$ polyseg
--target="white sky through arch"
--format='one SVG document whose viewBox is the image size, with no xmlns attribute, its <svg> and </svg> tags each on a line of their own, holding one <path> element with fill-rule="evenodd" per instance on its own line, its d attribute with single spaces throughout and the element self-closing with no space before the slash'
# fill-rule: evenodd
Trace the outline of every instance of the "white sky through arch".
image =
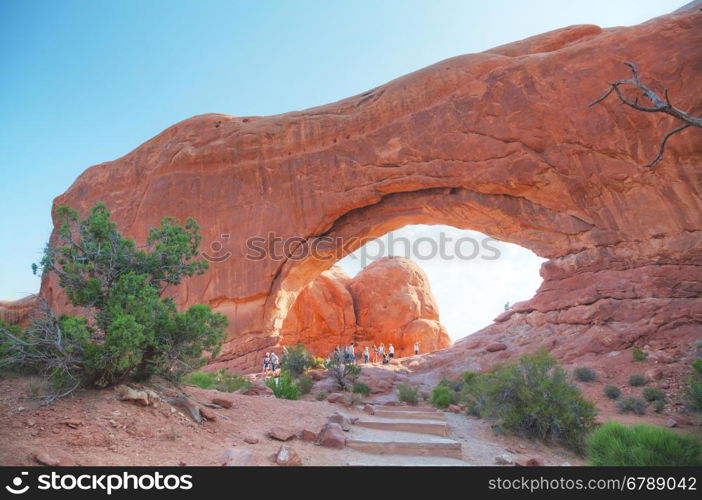
<svg viewBox="0 0 702 500">
<path fill-rule="evenodd" d="M 409 225 L 387 234 L 377 240 L 370 242 L 337 263 L 352 277 L 366 265 L 380 257 L 391 255 L 408 257 L 421 267 L 428 277 L 439 308 L 440 320 L 446 327 L 452 340 L 458 340 L 490 324 L 504 309 L 505 302 L 513 303 L 531 299 L 542 282 L 539 272 L 540 266 L 546 260 L 521 246 L 492 239 L 482 233 L 440 225 Z M 444 236 L 443 257 L 437 252 L 442 232 Z M 456 252 L 456 244 L 461 242 Z"/>
</svg>

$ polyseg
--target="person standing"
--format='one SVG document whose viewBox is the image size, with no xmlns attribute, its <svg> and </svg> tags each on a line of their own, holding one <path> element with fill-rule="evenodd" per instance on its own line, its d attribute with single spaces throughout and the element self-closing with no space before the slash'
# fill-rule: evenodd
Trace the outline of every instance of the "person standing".
<svg viewBox="0 0 702 500">
<path fill-rule="evenodd" d="M 350 343 L 347 349 L 347 354 L 348 362 L 356 363 L 355 362 L 356 360 L 354 342 Z"/>
<path fill-rule="evenodd" d="M 389 356 L 391 359 L 394 358 L 395 354 L 395 350 L 393 344 L 389 344 L 388 351 Z"/>
<path fill-rule="evenodd" d="M 372 361 L 373 363 L 377 363 L 378 361 L 378 347 L 374 344 L 373 343 L 372 350 Z"/>
<path fill-rule="evenodd" d="M 271 355 L 270 361 L 272 370 L 274 372 L 276 371 L 278 367 L 279 359 L 276 353 L 272 352 Z"/>
<path fill-rule="evenodd" d="M 267 352 L 264 357 L 263 360 L 263 374 L 267 374 L 270 369 L 270 354 L 271 353 Z"/>
<path fill-rule="evenodd" d="M 414 344 L 414 353 L 415 355 L 419 355 L 419 349 L 420 341 L 416 341 Z"/>
<path fill-rule="evenodd" d="M 364 364 L 368 364 L 370 356 L 369 347 L 367 346 L 366 345 L 363 351 L 364 360 Z"/>
<path fill-rule="evenodd" d="M 379 349 L 378 353 L 381 360 L 383 360 L 385 357 L 385 348 L 384 343 L 381 343 L 379 347 Z"/>
</svg>

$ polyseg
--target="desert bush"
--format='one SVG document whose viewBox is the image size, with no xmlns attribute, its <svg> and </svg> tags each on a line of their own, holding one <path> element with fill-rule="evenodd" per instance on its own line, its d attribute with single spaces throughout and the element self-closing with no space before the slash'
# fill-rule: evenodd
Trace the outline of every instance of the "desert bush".
<svg viewBox="0 0 702 500">
<path fill-rule="evenodd" d="M 266 379 L 265 383 L 274 393 L 275 397 L 290 400 L 299 400 L 300 392 L 295 379 L 288 373 L 283 373 L 278 377 L 271 377 Z"/>
<path fill-rule="evenodd" d="M 326 400 L 327 396 L 328 396 L 328 392 L 324 390 L 319 390 L 315 392 L 314 396 L 317 401 L 321 401 Z"/>
<path fill-rule="evenodd" d="M 403 382 L 398 385 L 398 399 L 411 405 L 417 405 L 419 398 L 419 386 L 411 384 L 407 382 Z"/>
<path fill-rule="evenodd" d="M 697 345 L 697 359 L 691 364 L 692 373 L 687 382 L 686 393 L 687 407 L 692 411 L 696 413 L 702 412 L 702 340 Z"/>
<path fill-rule="evenodd" d="M 363 396 L 358 393 L 352 392 L 345 395 L 343 399 L 343 402 L 346 406 L 351 407 L 358 405 L 363 401 Z"/>
<path fill-rule="evenodd" d="M 463 392 L 468 414 L 499 419 L 499 427 L 516 434 L 561 443 L 578 450 L 582 449 L 584 439 L 592 427 L 596 410 L 595 405 L 583 398 L 577 386 L 568 382 L 566 373 L 544 349 L 534 354 L 521 356 L 518 362 L 499 365 L 489 372 L 475 377 L 465 388 Z"/>
<path fill-rule="evenodd" d="M 134 241 L 120 235 L 105 205 L 98 202 L 82 220 L 76 211 L 66 206 L 57 207 L 55 214 L 59 224 L 54 242 L 47 246 L 40 263 L 33 266 L 35 272 L 54 273 L 72 306 L 86 311 L 86 317 L 63 315 L 57 318 L 46 304 L 20 337 L 6 328 L 0 328 L 0 344 L 4 345 L 5 354 L 0 364 L 27 367 L 49 379 L 55 389 L 53 397 L 61 397 L 81 386 L 107 387 L 129 379 L 145 380 L 155 373 L 174 380 L 207 362 L 202 356 L 205 351 L 213 357 L 217 355 L 227 326 L 227 318 L 204 305 L 195 305 L 184 311 L 178 311 L 173 300 L 162 296 L 167 287 L 180 284 L 185 278 L 204 273 L 208 265 L 206 261 L 197 259 L 201 237 L 197 224 L 190 218 L 183 227 L 174 218 L 164 218 L 159 227 L 150 229 L 145 246 L 138 247 Z"/>
<path fill-rule="evenodd" d="M 666 403 L 664 399 L 657 399 L 659 400 L 654 400 L 652 403 L 653 408 L 656 413 L 660 413 L 665 409 L 665 405 Z"/>
<path fill-rule="evenodd" d="M 640 348 L 635 346 L 632 351 L 632 357 L 633 361 L 637 362 L 641 362 L 647 359 L 648 355 L 647 353 Z"/>
<path fill-rule="evenodd" d="M 621 413 L 632 413 L 640 415 L 644 415 L 646 411 L 646 407 L 647 405 L 645 400 L 641 398 L 635 397 L 628 397 L 619 400 L 616 405 L 618 409 Z"/>
<path fill-rule="evenodd" d="M 359 394 L 365 397 L 369 396 L 371 392 L 371 388 L 367 385 L 363 383 L 359 382 L 355 382 L 357 383 L 354 383 L 352 388 L 352 392 L 355 393 Z"/>
<path fill-rule="evenodd" d="M 183 383 L 199 387 L 203 389 L 211 389 L 214 384 L 214 372 L 193 372 L 183 377 Z"/>
<path fill-rule="evenodd" d="M 312 356 L 306 349 L 302 343 L 299 343 L 294 346 L 285 346 L 281 362 L 281 370 L 287 372 L 294 378 L 298 377 L 306 371 L 312 364 Z"/>
<path fill-rule="evenodd" d="M 461 376 L 461 378 L 464 384 L 470 384 L 478 375 L 478 373 L 474 372 L 464 372 Z"/>
<path fill-rule="evenodd" d="M 193 372 L 183 377 L 182 382 L 189 385 L 193 385 L 205 389 L 212 389 L 224 392 L 232 392 L 249 389 L 252 385 L 250 381 L 244 376 L 234 373 L 230 373 L 223 369 L 209 372 Z"/>
<path fill-rule="evenodd" d="M 311 356 L 309 360 L 309 368 L 316 369 L 324 368 L 324 362 L 325 362 L 324 358 L 315 356 Z"/>
<path fill-rule="evenodd" d="M 314 380 L 308 375 L 301 375 L 297 380 L 297 384 L 299 391 L 300 395 L 304 395 L 309 394 L 314 384 Z"/>
<path fill-rule="evenodd" d="M 636 387 L 638 386 L 642 386 L 646 384 L 647 380 L 645 376 L 641 374 L 632 374 L 629 378 L 629 385 L 632 386 Z"/>
<path fill-rule="evenodd" d="M 659 400 L 665 401 L 666 397 L 664 392 L 662 389 L 655 387 L 647 387 L 642 390 L 642 395 L 645 400 L 650 402 L 654 401 Z"/>
<path fill-rule="evenodd" d="M 612 399 L 616 399 L 621 395 L 621 391 L 618 386 L 610 385 L 605 385 L 603 389 L 604 394 L 609 398 Z"/>
<path fill-rule="evenodd" d="M 361 367 L 353 362 L 348 362 L 345 360 L 342 352 L 338 352 L 333 355 L 329 359 L 325 361 L 325 367 L 335 380 L 339 389 L 343 390 L 347 390 L 351 384 L 353 384 L 360 374 L 361 370 Z"/>
<path fill-rule="evenodd" d="M 589 367 L 576 367 L 573 371 L 573 375 L 576 380 L 583 382 L 587 382 L 595 380 L 597 375 L 595 370 Z"/>
<path fill-rule="evenodd" d="M 616 422 L 606 422 L 590 435 L 587 441 L 587 459 L 590 465 L 599 466 L 698 466 L 702 465 L 702 446 L 699 440 L 690 435 L 682 435 L 660 427 L 644 424 L 639 424 L 628 427 Z"/>
<path fill-rule="evenodd" d="M 435 386 L 431 394 L 430 403 L 434 406 L 438 408 L 444 409 L 448 407 L 452 402 L 452 393 L 448 388 L 440 384 Z"/>
</svg>

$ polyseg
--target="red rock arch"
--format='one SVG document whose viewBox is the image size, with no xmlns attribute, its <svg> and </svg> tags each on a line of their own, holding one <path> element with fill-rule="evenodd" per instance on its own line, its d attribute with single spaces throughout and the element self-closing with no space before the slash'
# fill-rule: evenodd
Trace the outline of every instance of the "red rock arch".
<svg viewBox="0 0 702 500">
<path fill-rule="evenodd" d="M 587 106 L 614 79 L 628 75 L 623 60 L 636 61 L 646 81 L 668 89 L 675 102 L 699 114 L 702 105 L 697 91 L 702 85 L 702 19 L 696 9 L 655 19 L 635 27 L 602 30 L 591 25 L 567 28 L 488 51 L 449 59 L 357 96 L 333 104 L 276 116 L 243 118 L 210 113 L 179 122 L 120 159 L 91 167 L 54 203 L 71 205 L 85 211 L 99 199 L 108 205 L 123 232 L 140 240 L 163 216 L 196 217 L 203 230 L 205 244 L 220 240 L 231 256 L 175 292 L 180 305 L 204 302 L 229 315 L 233 324 L 219 364 L 236 369 L 250 368 L 261 350 L 275 342 L 275 332 L 297 291 L 331 262 L 245 259 L 247 239 L 253 236 L 301 236 L 310 242 L 322 236 L 379 235 L 407 223 L 442 223 L 476 230 L 520 244 L 551 260 L 541 268 L 545 282 L 535 297 L 502 322 L 559 334 L 571 329 L 594 338 L 622 337 L 621 331 L 635 332 L 623 341 L 631 342 L 640 336 L 668 335 L 678 327 L 699 329 L 701 320 L 702 133 L 691 128 L 670 140 L 664 161 L 651 170 L 642 167 L 654 154 L 662 132 L 670 127 L 672 118 L 627 110 L 613 100 L 590 110 Z M 45 278 L 40 292 L 59 310 L 67 307 L 51 278 Z M 605 330 L 596 335 L 591 330 L 595 323 Z"/>
</svg>

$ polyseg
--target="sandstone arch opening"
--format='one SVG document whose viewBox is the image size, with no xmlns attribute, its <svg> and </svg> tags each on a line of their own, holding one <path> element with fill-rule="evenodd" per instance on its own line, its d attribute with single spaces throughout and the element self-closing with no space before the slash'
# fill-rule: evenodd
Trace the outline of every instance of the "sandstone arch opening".
<svg viewBox="0 0 702 500">
<path fill-rule="evenodd" d="M 520 246 L 499 241 L 478 232 L 437 225 L 408 225 L 370 241 L 338 262 L 307 285 L 297 297 L 283 323 L 280 344 L 287 345 L 302 342 L 317 356 L 326 356 L 336 345 L 346 345 L 353 341 L 362 349 L 365 345 L 393 344 L 399 356 L 414 355 L 414 342 L 421 342 L 420 352 L 424 353 L 440 349 L 491 324 L 504 310 L 504 305 L 530 299 L 541 283 L 539 269 L 544 260 Z"/>
</svg>

